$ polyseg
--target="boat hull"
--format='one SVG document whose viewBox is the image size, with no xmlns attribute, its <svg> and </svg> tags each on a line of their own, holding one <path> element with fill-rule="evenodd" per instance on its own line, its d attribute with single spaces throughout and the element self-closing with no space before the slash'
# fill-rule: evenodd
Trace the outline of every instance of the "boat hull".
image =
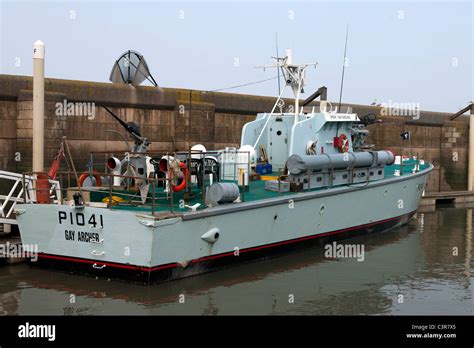
<svg viewBox="0 0 474 348">
<path fill-rule="evenodd" d="M 87 274 L 100 277 L 124 279 L 144 283 L 154 283 L 187 277 L 255 260 L 260 260 L 286 253 L 326 244 L 334 240 L 381 232 L 405 223 L 416 211 L 431 167 L 418 173 L 371 183 L 298 194 L 251 202 L 221 206 L 162 220 L 134 212 L 87 207 L 79 211 L 84 221 L 76 218 L 78 210 L 73 207 L 58 205 L 21 205 L 18 217 L 23 244 L 37 244 L 39 253 L 37 261 L 30 264 L 35 267 L 43 267 Z M 202 236 L 207 232 L 215 229 L 219 230 L 219 238 L 213 243 L 203 240 Z M 76 224 L 83 221 L 101 222 L 101 225 Z M 77 235 L 81 232 L 89 238 L 77 240 Z"/>
<path fill-rule="evenodd" d="M 142 283 L 159 283 L 235 266 L 247 262 L 263 260 L 292 252 L 300 251 L 319 246 L 323 246 L 333 241 L 355 237 L 373 233 L 379 233 L 401 225 L 407 222 L 416 212 L 378 222 L 354 227 L 339 231 L 333 231 L 326 234 L 309 236 L 294 240 L 241 250 L 238 258 L 233 252 L 213 255 L 213 257 L 194 260 L 186 267 L 176 263 L 158 266 L 151 268 L 106 262 L 107 267 L 101 270 L 97 270 L 91 267 L 97 260 L 75 258 L 41 253 L 37 262 L 29 262 L 32 267 L 44 268 L 99 277 L 124 280 Z"/>
</svg>

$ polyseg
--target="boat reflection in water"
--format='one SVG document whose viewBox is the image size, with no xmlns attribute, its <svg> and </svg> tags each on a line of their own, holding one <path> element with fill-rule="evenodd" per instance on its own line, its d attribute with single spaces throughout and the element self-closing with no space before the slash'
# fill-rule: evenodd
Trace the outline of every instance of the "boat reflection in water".
<svg viewBox="0 0 474 348">
<path fill-rule="evenodd" d="M 464 208 L 449 208 L 427 213 L 420 213 L 405 225 L 387 232 L 344 241 L 351 244 L 363 244 L 365 248 L 365 260 L 359 263 L 356 258 L 338 259 L 325 258 L 323 248 L 316 248 L 297 254 L 293 254 L 257 263 L 252 263 L 221 271 L 162 284 L 158 286 L 143 286 L 127 283 L 96 281 L 95 279 L 42 270 L 32 270 L 24 265 L 3 267 L 0 271 L 0 314 L 55 314 L 59 315 L 146 314 L 299 314 L 307 315 L 346 314 L 473 314 L 472 261 L 472 210 Z"/>
</svg>

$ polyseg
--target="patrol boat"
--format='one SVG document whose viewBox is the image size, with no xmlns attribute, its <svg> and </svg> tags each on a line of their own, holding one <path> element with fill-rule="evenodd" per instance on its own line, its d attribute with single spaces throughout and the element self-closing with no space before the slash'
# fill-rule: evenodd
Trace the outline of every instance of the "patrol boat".
<svg viewBox="0 0 474 348">
<path fill-rule="evenodd" d="M 97 277 L 126 279 L 148 284 L 191 276 L 253 260 L 260 260 L 290 251 L 327 243 L 334 239 L 381 232 L 407 222 L 416 212 L 432 165 L 418 158 L 403 158 L 385 150 L 374 151 L 365 143 L 368 132 L 366 126 L 374 121 L 370 116 L 360 117 L 348 110 L 343 112 L 324 99 L 325 89 L 320 89 L 300 106 L 299 98 L 305 83 L 305 70 L 308 65 L 295 65 L 288 56 L 276 59 L 276 67 L 282 69 L 286 83 L 271 112 L 258 114 L 255 120 L 243 125 L 240 149 L 232 148 L 210 151 L 198 144 L 186 151 L 165 153 L 154 157 L 147 154 L 148 140 L 142 136 L 138 125 L 124 122 L 110 110 L 106 109 L 136 141 L 131 151 L 122 158 L 112 157 L 107 160 L 107 173 L 95 172 L 93 163 L 80 177 L 76 174 L 76 187 L 60 187 L 66 198 L 57 197 L 53 202 L 45 185 L 44 175 L 34 174 L 22 181 L 26 187 L 24 203 L 16 206 L 15 211 L 24 245 L 38 245 L 37 261 L 30 265 L 93 275 Z M 296 95 L 292 112 L 283 112 L 282 95 L 288 85 Z M 319 106 L 308 107 L 307 103 L 320 95 Z"/>
</svg>

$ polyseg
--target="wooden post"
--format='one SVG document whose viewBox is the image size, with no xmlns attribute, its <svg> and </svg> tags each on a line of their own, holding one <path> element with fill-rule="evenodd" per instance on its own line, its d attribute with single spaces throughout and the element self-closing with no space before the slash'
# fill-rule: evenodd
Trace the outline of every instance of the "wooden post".
<svg viewBox="0 0 474 348">
<path fill-rule="evenodd" d="M 81 184 L 80 186 L 79 180 L 75 166 L 70 150 L 68 142 L 66 136 L 64 136 L 63 139 L 65 146 L 66 144 L 66 149 L 68 154 L 69 160 L 71 164 L 75 178 L 77 182 L 79 192 L 82 196 Z"/>
<path fill-rule="evenodd" d="M 63 200 L 64 195 L 63 190 L 63 177 L 61 173 L 59 176 L 59 188 L 61 195 L 61 199 L 60 201 L 61 205 L 63 204 L 64 198 Z"/>
</svg>

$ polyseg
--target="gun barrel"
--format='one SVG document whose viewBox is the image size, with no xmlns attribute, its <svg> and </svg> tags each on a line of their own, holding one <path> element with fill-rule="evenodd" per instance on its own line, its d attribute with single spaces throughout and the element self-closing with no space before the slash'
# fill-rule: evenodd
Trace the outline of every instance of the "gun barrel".
<svg viewBox="0 0 474 348">
<path fill-rule="evenodd" d="M 121 119 L 111 111 L 108 107 L 104 106 L 102 106 L 109 114 L 117 120 L 128 133 L 130 133 L 135 140 L 141 143 L 144 142 L 144 138 L 142 138 L 140 133 L 136 126 L 133 128 L 128 124 Z"/>
</svg>

